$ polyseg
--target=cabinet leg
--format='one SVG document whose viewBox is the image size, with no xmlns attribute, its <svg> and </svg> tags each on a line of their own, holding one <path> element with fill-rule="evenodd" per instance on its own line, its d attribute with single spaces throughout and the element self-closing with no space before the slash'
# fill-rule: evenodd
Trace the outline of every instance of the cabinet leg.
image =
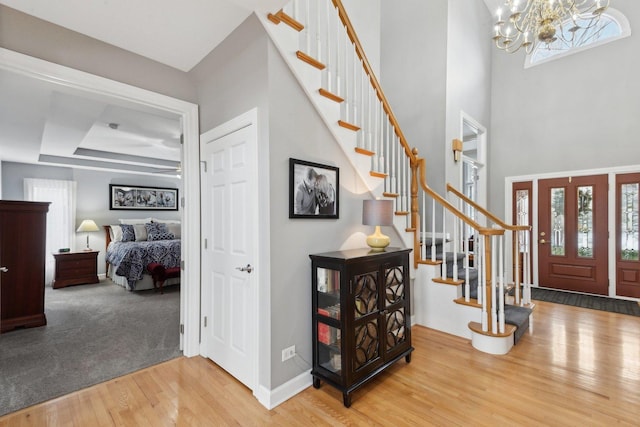
<svg viewBox="0 0 640 427">
<path fill-rule="evenodd" d="M 405 357 L 406 363 L 410 363 L 411 361 L 411 353 L 407 354 Z"/>
<path fill-rule="evenodd" d="M 313 379 L 313 387 L 317 389 L 319 389 L 321 384 L 321 380 L 315 377 Z"/>
<path fill-rule="evenodd" d="M 350 394 L 344 393 L 343 394 L 343 403 L 346 408 L 349 408 L 351 405 L 351 398 Z"/>
</svg>

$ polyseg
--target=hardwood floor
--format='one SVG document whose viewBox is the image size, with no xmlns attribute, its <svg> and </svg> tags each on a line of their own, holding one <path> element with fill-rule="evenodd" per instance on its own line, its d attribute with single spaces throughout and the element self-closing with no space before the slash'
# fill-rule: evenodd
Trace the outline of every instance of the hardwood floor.
<svg viewBox="0 0 640 427">
<path fill-rule="evenodd" d="M 256 425 L 372 426 L 435 425 L 511 426 L 516 425 L 640 425 L 640 318 L 541 302 L 536 307 L 533 334 L 526 334 L 507 356 L 491 356 L 474 350 L 466 340 L 421 327 L 413 328 L 415 351 L 410 365 L 401 361 L 384 374 L 355 393 L 351 409 L 343 408 L 341 394 L 325 384 L 318 390 L 311 387 L 271 411 L 262 407 L 247 389 L 211 362 L 202 358 L 179 358 L 0 418 L 0 426 L 157 426 L 170 425 L 193 426 Z"/>
</svg>

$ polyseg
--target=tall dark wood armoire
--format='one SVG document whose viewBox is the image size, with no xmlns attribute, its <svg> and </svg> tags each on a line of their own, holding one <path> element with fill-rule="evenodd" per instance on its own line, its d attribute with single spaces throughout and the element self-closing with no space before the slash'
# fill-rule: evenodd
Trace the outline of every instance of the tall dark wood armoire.
<svg viewBox="0 0 640 427">
<path fill-rule="evenodd" d="M 49 207 L 49 202 L 0 201 L 0 333 L 8 332 L 17 328 L 42 326 L 46 324 L 44 309 L 46 222 L 46 217 Z"/>
</svg>

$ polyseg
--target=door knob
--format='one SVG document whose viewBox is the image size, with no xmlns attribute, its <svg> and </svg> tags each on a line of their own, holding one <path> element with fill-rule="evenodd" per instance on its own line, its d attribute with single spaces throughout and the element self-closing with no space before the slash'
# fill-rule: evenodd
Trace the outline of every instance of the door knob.
<svg viewBox="0 0 640 427">
<path fill-rule="evenodd" d="M 245 272 L 250 273 L 252 272 L 253 268 L 250 264 L 246 264 L 248 265 L 245 267 L 236 267 L 237 270 Z"/>
<path fill-rule="evenodd" d="M 546 242 L 546 240 L 544 239 L 540 239 L 539 242 L 541 244 L 545 244 Z"/>
<path fill-rule="evenodd" d="M 0 267 L 0 272 L 7 272 L 9 271 L 8 268 L 4 267 Z"/>
</svg>

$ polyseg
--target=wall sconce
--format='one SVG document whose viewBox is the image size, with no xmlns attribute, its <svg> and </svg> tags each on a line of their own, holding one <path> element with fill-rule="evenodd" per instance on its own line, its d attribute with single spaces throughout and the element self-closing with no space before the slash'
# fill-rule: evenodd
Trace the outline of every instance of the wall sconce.
<svg viewBox="0 0 640 427">
<path fill-rule="evenodd" d="M 460 156 L 463 150 L 463 143 L 461 140 L 457 139 L 453 139 L 452 142 L 452 148 L 454 156 L 454 162 L 458 162 L 460 158 Z"/>
</svg>

